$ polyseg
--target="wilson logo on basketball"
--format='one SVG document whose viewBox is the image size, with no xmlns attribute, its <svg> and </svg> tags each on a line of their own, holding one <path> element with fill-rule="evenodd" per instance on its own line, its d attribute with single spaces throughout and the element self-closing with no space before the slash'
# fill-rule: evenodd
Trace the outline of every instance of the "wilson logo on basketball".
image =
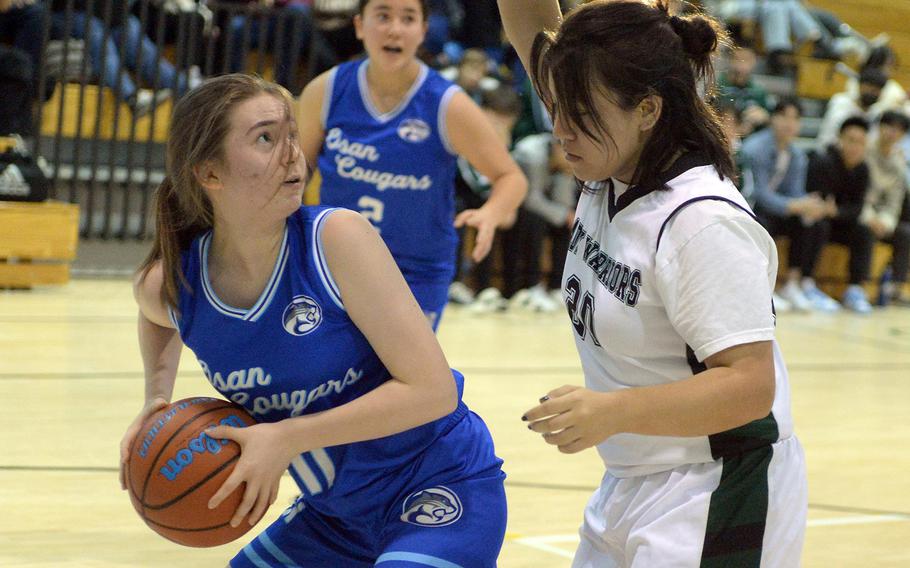
<svg viewBox="0 0 910 568">
<path fill-rule="evenodd" d="M 174 481 L 186 467 L 192 464 L 196 455 L 205 453 L 218 454 L 224 446 L 228 444 L 228 440 L 217 440 L 210 437 L 204 432 L 197 437 L 189 440 L 187 447 L 181 449 L 176 452 L 173 458 L 168 459 L 167 464 L 160 469 L 161 474 L 170 481 Z M 236 427 L 241 428 L 245 426 L 244 422 L 237 417 L 232 415 L 219 421 L 220 425 Z"/>
</svg>

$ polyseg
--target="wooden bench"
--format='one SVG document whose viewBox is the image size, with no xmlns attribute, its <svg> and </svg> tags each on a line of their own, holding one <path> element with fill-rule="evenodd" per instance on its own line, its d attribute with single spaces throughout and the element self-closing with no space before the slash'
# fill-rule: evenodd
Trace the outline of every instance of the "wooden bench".
<svg viewBox="0 0 910 568">
<path fill-rule="evenodd" d="M 27 203 L 0 201 L 0 288 L 31 288 L 39 285 L 66 284 L 69 279 L 69 263 L 75 258 L 78 238 L 79 209 L 77 205 L 59 202 Z"/>
<path fill-rule="evenodd" d="M 827 294 L 836 299 L 841 299 L 848 284 L 849 276 L 849 250 L 847 246 L 836 243 L 830 243 L 823 248 L 817 263 L 814 276 L 819 288 Z M 878 280 L 891 258 L 891 246 L 884 243 L 876 243 L 874 250 L 870 271 L 870 280 L 864 285 L 869 301 L 874 301 L 878 294 Z M 788 268 L 787 263 L 789 243 L 787 238 L 776 239 L 778 251 L 779 264 L 778 277 L 782 282 L 785 278 Z"/>
</svg>

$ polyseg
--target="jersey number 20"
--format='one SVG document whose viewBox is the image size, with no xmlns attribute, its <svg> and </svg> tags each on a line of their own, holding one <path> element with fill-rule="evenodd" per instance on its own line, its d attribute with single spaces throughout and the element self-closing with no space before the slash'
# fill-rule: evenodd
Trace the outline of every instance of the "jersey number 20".
<svg viewBox="0 0 910 568">
<path fill-rule="evenodd" d="M 573 275 L 567 279 L 565 286 L 567 297 L 566 301 L 568 313 L 576 332 L 583 341 L 589 331 L 591 339 L 596 346 L 602 346 L 595 333 L 594 320 L 595 307 L 593 295 L 589 292 L 584 292 L 583 297 L 582 296 L 580 281 L 577 276 Z"/>
</svg>

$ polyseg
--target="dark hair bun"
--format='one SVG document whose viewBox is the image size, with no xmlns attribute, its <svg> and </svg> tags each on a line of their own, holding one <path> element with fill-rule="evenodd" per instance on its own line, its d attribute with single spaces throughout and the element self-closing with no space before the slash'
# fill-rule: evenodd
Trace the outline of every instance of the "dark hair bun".
<svg viewBox="0 0 910 568">
<path fill-rule="evenodd" d="M 696 64 L 704 63 L 716 49 L 718 45 L 718 34 L 711 20 L 698 15 L 685 17 L 671 16 L 670 25 L 682 41 L 684 50 L 687 56 Z"/>
</svg>

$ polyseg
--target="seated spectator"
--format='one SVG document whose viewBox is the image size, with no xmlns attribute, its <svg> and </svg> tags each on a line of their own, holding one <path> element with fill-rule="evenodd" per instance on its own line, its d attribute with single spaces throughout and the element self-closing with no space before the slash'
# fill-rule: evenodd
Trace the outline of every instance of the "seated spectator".
<svg viewBox="0 0 910 568">
<path fill-rule="evenodd" d="M 298 92 L 300 87 L 294 83 L 295 69 L 301 59 L 306 59 L 311 56 L 317 58 L 309 67 L 317 74 L 327 70 L 337 63 L 334 53 L 312 22 L 310 2 L 303 0 L 232 0 L 273 9 L 265 16 L 251 11 L 234 15 L 229 21 L 230 67 L 231 72 L 241 72 L 245 70 L 245 56 L 250 49 L 262 48 L 277 53 L 274 78 L 276 82 L 294 92 Z M 282 37 L 277 37 L 280 26 Z M 264 45 L 259 45 L 264 35 Z"/>
<path fill-rule="evenodd" d="M 51 0 L 53 35 L 61 39 L 68 31 L 70 37 L 86 40 L 93 72 L 102 85 L 111 88 L 117 97 L 130 107 L 135 117 L 144 116 L 154 106 L 174 94 L 180 97 L 188 88 L 187 75 L 177 71 L 173 64 L 161 56 L 157 46 L 142 30 L 139 20 L 129 12 L 132 1 L 95 0 L 92 4 L 92 14 L 86 14 L 87 0 L 73 0 L 73 10 L 67 31 L 68 19 L 66 13 L 67 0 Z M 139 77 L 154 93 L 141 90 L 124 69 L 137 73 Z M 105 32 L 105 18 L 110 22 L 109 32 Z M 121 54 L 119 49 L 122 44 L 124 50 Z"/>
<path fill-rule="evenodd" d="M 824 234 L 825 229 L 819 222 L 831 207 L 818 194 L 806 194 L 807 155 L 794 143 L 800 128 L 801 109 L 797 99 L 784 96 L 771 112 L 770 128 L 755 133 L 743 142 L 743 152 L 751 165 L 754 183 L 754 212 L 761 223 L 772 236 L 789 236 L 788 270 L 785 283 L 774 296 L 775 308 L 783 312 L 791 308 L 803 311 L 814 309 L 831 309 L 830 304 L 814 302 L 808 298 L 801 283 L 801 279 L 809 291 L 817 290 L 811 278 L 812 271 Z"/>
<path fill-rule="evenodd" d="M 902 292 L 910 267 L 910 220 L 901 220 L 902 213 L 909 214 L 904 205 L 908 197 L 907 160 L 897 147 L 897 143 L 910 131 L 910 119 L 905 115 L 896 111 L 886 111 L 880 118 L 878 131 L 867 150 L 867 160 L 870 176 L 870 182 L 859 221 L 868 228 L 877 240 L 888 242 L 892 245 L 892 290 L 881 291 L 884 301 L 910 306 L 910 299 L 903 297 Z"/>
<path fill-rule="evenodd" d="M 30 63 L 30 73 L 33 90 L 32 96 L 37 95 L 39 74 L 41 66 L 41 51 L 43 47 L 43 25 L 46 9 L 43 3 L 35 0 L 0 0 L 0 43 L 5 43 L 22 52 L 27 56 Z"/>
<path fill-rule="evenodd" d="M 734 164 L 736 168 L 736 178 L 734 182 L 751 207 L 755 208 L 754 181 L 748 156 L 743 151 L 743 142 L 744 132 L 750 131 L 750 126 L 743 124 L 742 115 L 737 109 L 734 102 L 728 99 L 720 99 L 715 101 L 716 112 L 720 115 L 721 125 L 728 142 L 730 150 L 734 158 Z"/>
<path fill-rule="evenodd" d="M 741 134 L 746 137 L 753 132 L 766 126 L 770 117 L 768 110 L 769 106 L 768 92 L 755 82 L 752 75 L 756 62 L 756 55 L 753 49 L 747 46 L 737 46 L 728 52 L 728 62 L 726 71 L 719 76 L 717 88 L 717 98 L 732 101 L 735 109 L 741 116 L 744 130 Z"/>
<path fill-rule="evenodd" d="M 852 311 L 865 314 L 871 312 L 871 305 L 862 286 L 868 280 L 874 243 L 873 233 L 868 226 L 859 221 L 869 183 L 869 169 L 865 162 L 867 137 L 869 123 L 861 117 L 850 117 L 841 126 L 837 142 L 822 152 L 813 153 L 809 160 L 806 186 L 807 192 L 817 192 L 833 203 L 821 224 L 824 228 L 823 236 L 806 268 L 813 268 L 822 247 L 830 240 L 848 246 L 850 253 L 848 286 L 842 299 L 843 305 Z M 815 294 L 824 295 L 816 288 Z M 807 293 L 811 300 L 813 294 Z"/>
<path fill-rule="evenodd" d="M 445 78 L 457 84 L 478 104 L 482 104 L 483 92 L 496 89 L 499 85 L 499 81 L 489 75 L 490 69 L 490 60 L 486 53 L 479 49 L 472 48 L 464 51 L 461 59 L 455 66 L 444 69 L 441 73 Z"/>
<path fill-rule="evenodd" d="M 878 117 L 887 110 L 900 110 L 908 101 L 908 94 L 904 87 L 892 77 L 897 65 L 896 55 L 888 45 L 882 45 L 873 49 L 863 65 L 860 74 L 866 69 L 879 69 L 888 78 L 877 100 L 869 109 L 869 116 Z M 860 94 L 860 88 L 858 78 L 850 77 L 847 82 L 846 92 L 858 101 Z"/>
<path fill-rule="evenodd" d="M 859 89 L 852 93 L 848 90 L 833 95 L 829 101 L 817 135 L 817 149 L 822 152 L 826 151 L 827 147 L 837 141 L 841 126 L 847 118 L 856 116 L 864 118 L 868 122 L 872 122 L 875 118 L 875 107 L 889 78 L 882 69 L 869 67 L 864 69 L 859 76 Z"/>
<path fill-rule="evenodd" d="M 554 311 L 562 307 L 562 272 L 574 223 L 579 191 L 574 175 L 561 147 L 551 133 L 529 135 L 516 143 L 513 156 L 528 177 L 528 194 L 519 213 L 520 220 L 515 224 L 520 227 L 524 216 L 523 252 L 530 286 L 515 293 L 512 303 L 536 311 Z M 547 236 L 550 240 L 550 272 L 545 281 L 541 282 L 540 260 L 543 248 L 543 241 Z"/>
</svg>

